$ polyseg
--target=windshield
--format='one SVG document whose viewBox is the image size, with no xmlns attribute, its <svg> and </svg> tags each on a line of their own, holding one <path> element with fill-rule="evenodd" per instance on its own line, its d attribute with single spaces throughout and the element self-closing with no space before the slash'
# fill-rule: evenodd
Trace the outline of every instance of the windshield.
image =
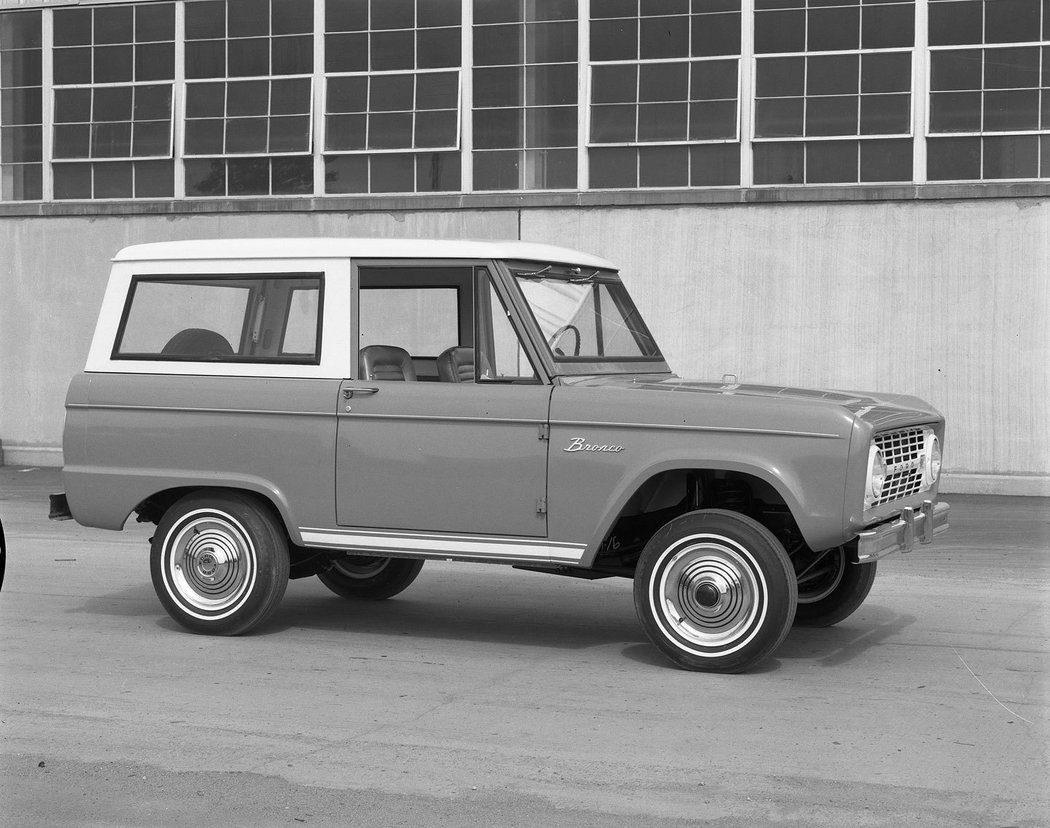
<svg viewBox="0 0 1050 828">
<path fill-rule="evenodd" d="M 597 271 L 581 273 L 579 268 L 569 268 L 548 266 L 535 271 L 514 271 L 515 278 L 555 359 L 559 361 L 626 361 L 644 359 L 661 359 L 661 354 L 629 295 L 615 274 Z"/>
</svg>

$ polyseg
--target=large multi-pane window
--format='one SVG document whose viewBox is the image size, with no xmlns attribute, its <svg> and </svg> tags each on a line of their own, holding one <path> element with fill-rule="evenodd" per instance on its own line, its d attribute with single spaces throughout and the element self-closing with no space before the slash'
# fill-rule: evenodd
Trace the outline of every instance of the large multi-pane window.
<svg viewBox="0 0 1050 828">
<path fill-rule="evenodd" d="M 591 4 L 590 39 L 591 76 L 590 81 L 589 168 L 591 188 L 677 187 L 738 185 L 740 180 L 740 156 L 738 108 L 741 41 L 741 0 L 672 0 L 657 3 L 635 0 L 610 0 Z"/>
<path fill-rule="evenodd" d="M 0 15 L 0 200 L 37 200 L 42 196 L 42 67 L 41 12 L 35 11 Z"/>
<path fill-rule="evenodd" d="M 808 187 L 1050 180 L 1050 0 L 95 0 L 79 3 L 30 0 L 0 11 L 0 201 L 261 197 L 569 191 L 620 191 L 756 187 Z"/>
<path fill-rule="evenodd" d="M 930 108 L 926 147 L 929 180 L 1026 179 L 1050 177 L 1050 37 L 1050 11 L 1046 0 L 929 0 Z"/>
</svg>

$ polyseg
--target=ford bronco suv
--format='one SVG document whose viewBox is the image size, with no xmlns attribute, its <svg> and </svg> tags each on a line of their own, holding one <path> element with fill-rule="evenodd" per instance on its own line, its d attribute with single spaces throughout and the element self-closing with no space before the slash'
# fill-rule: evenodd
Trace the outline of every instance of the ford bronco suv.
<svg viewBox="0 0 1050 828">
<path fill-rule="evenodd" d="M 53 496 L 53 516 L 119 531 L 131 514 L 157 525 L 150 554 L 153 586 L 169 615 L 199 633 L 234 635 L 256 628 L 276 610 L 289 578 L 313 576 L 346 599 L 385 599 L 406 589 L 427 559 L 500 563 L 524 569 L 585 578 L 631 577 L 636 610 L 649 639 L 677 665 L 694 670 L 741 672 L 772 653 L 794 624 L 831 625 L 857 610 L 873 585 L 878 557 L 928 543 L 947 526 L 948 505 L 937 502 L 944 420 L 930 405 L 909 397 L 686 381 L 673 374 L 610 261 L 548 245 L 515 242 L 336 239 L 260 239 L 156 243 L 126 248 L 116 256 L 84 372 L 73 378 L 66 403 L 64 493 Z"/>
</svg>

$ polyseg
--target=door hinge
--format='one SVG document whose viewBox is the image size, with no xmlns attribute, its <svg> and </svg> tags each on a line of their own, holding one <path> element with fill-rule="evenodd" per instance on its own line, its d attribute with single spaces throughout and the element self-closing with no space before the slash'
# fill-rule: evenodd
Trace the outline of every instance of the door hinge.
<svg viewBox="0 0 1050 828">
<path fill-rule="evenodd" d="M 539 427 L 539 432 L 538 439 L 541 441 L 549 441 L 550 437 L 550 428 L 548 424 L 541 424 Z"/>
<path fill-rule="evenodd" d="M 545 497 L 541 497 L 537 498 L 536 505 L 536 514 L 547 514 L 547 500 Z"/>
</svg>

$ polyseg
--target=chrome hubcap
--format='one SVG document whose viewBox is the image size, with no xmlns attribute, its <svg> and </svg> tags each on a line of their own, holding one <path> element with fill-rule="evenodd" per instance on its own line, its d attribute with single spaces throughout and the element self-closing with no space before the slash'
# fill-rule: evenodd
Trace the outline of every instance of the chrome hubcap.
<svg viewBox="0 0 1050 828">
<path fill-rule="evenodd" d="M 225 516 L 209 514 L 205 516 L 190 516 L 179 528 L 171 542 L 168 573 L 171 583 L 181 600 L 193 608 L 211 613 L 220 612 L 238 603 L 253 584 L 256 572 L 254 550 L 246 533 L 237 523 Z"/>
</svg>

